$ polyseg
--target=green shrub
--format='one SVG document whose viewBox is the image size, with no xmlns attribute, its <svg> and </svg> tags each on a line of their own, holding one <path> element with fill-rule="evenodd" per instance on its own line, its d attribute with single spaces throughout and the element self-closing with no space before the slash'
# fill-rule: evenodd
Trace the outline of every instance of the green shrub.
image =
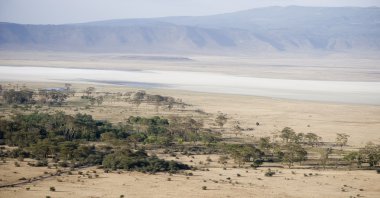
<svg viewBox="0 0 380 198">
<path fill-rule="evenodd" d="M 15 158 L 26 158 L 30 157 L 30 153 L 21 148 L 19 148 L 12 150 L 10 153 L 10 157 Z"/>
<path fill-rule="evenodd" d="M 160 159 L 155 156 L 148 156 L 146 152 L 142 150 L 137 150 L 139 151 L 134 152 L 130 150 L 122 150 L 108 155 L 104 157 L 103 164 L 104 168 L 107 168 L 115 170 L 118 169 L 133 170 L 143 172 L 148 172 L 152 173 L 157 172 L 166 172 L 164 171 L 172 172 L 176 172 L 179 170 L 187 170 L 191 168 L 187 165 L 173 161 L 167 161 Z"/>
<path fill-rule="evenodd" d="M 66 161 L 61 161 L 63 162 L 58 162 L 58 166 L 63 167 L 68 167 L 68 162 Z"/>
<path fill-rule="evenodd" d="M 37 167 L 43 167 L 48 165 L 48 161 L 45 159 L 43 160 L 38 160 L 36 164 L 34 165 Z"/>
</svg>

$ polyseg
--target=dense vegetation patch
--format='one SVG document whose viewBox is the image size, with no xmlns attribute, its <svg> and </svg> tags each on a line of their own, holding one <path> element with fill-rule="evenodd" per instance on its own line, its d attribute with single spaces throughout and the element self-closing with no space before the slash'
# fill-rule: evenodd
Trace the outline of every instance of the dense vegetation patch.
<svg viewBox="0 0 380 198">
<path fill-rule="evenodd" d="M 168 145 L 181 139 L 181 141 L 207 141 L 211 142 L 219 140 L 213 133 L 207 134 L 201 130 L 201 125 L 196 120 L 187 118 L 166 119 L 157 116 L 152 118 L 136 117 L 130 117 L 125 124 L 113 125 L 106 121 L 94 120 L 91 115 L 81 114 L 77 114 L 73 116 L 60 112 L 52 114 L 35 112 L 30 114 L 19 114 L 7 119 L 0 119 L 0 140 L 2 144 L 6 144 L 10 146 L 18 146 L 18 148 L 8 153 L 2 153 L 3 156 L 8 156 L 18 158 L 30 157 L 39 160 L 30 166 L 44 166 L 48 165 L 47 159 L 51 159 L 56 163 L 62 166 L 70 166 L 75 167 L 87 165 L 102 165 L 107 168 L 133 170 L 148 172 L 169 171 L 174 172 L 178 170 L 190 168 L 186 165 L 172 161 L 168 162 L 160 159 L 155 156 L 148 156 L 146 152 L 141 150 L 135 151 L 128 149 L 117 149 L 106 146 L 94 146 L 91 142 L 102 141 L 123 141 L 124 147 L 128 148 L 130 143 L 134 144 L 136 149 L 136 143 L 148 144 Z"/>
<path fill-rule="evenodd" d="M 128 149 L 124 149 L 108 155 L 105 157 L 102 164 L 106 168 L 115 169 L 113 170 L 120 169 L 131 170 L 145 172 L 152 172 L 150 173 L 166 171 L 172 172 L 176 172 L 179 170 L 185 170 L 191 168 L 187 165 L 173 161 L 166 161 L 159 158 L 155 156 L 148 156 L 146 152 L 142 150 L 133 151 Z"/>
</svg>

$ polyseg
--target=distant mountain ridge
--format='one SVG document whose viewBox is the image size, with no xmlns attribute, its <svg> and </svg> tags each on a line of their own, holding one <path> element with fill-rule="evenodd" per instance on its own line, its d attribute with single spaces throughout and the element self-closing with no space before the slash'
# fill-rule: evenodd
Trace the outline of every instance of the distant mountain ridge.
<svg viewBox="0 0 380 198">
<path fill-rule="evenodd" d="M 316 52 L 320 51 L 327 52 L 380 52 L 380 8 L 375 7 L 361 8 L 351 7 L 333 8 L 288 6 L 290 7 L 274 7 L 260 8 L 231 13 L 207 16 L 191 17 L 170 17 L 139 19 L 122 19 L 75 24 L 55 25 L 31 25 L 7 23 L 0 23 L 0 50 L 46 50 L 100 52 L 125 52 L 148 53 L 246 53 L 281 52 Z"/>
</svg>

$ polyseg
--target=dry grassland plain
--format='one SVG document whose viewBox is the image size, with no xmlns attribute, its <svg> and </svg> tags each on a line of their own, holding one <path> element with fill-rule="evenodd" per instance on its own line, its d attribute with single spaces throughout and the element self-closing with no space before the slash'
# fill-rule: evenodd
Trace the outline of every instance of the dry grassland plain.
<svg viewBox="0 0 380 198">
<path fill-rule="evenodd" d="M 93 167 L 82 170 L 94 176 L 96 171 L 97 177 L 89 178 L 74 171 L 72 175 L 63 174 L 16 187 L 0 189 L 0 197 L 122 197 L 193 197 L 340 197 L 380 197 L 380 176 L 373 171 L 323 170 L 305 169 L 297 166 L 291 169 L 275 167 L 271 169 L 277 173 L 271 178 L 263 176 L 267 168 L 251 169 L 235 168 L 231 159 L 228 163 L 226 170 L 217 162 L 218 156 L 211 155 L 212 162 L 200 165 L 199 161 L 206 162 L 206 155 L 196 155 L 191 158 L 179 154 L 178 159 L 164 154 L 159 154 L 163 159 L 174 160 L 208 169 L 209 171 L 193 171 L 194 175 L 189 177 L 182 174 L 171 175 L 164 173 L 152 175 L 126 171 L 107 173 Z M 354 149 L 362 146 L 368 142 L 380 143 L 380 106 L 368 105 L 340 104 L 291 100 L 239 95 L 206 93 L 175 90 L 144 88 L 148 93 L 164 95 L 182 99 L 185 103 L 192 104 L 185 111 L 179 110 L 168 111 L 163 109 L 156 111 L 153 106 L 143 104 L 137 108 L 125 102 L 116 100 L 105 100 L 103 104 L 86 109 L 74 104 L 79 101 L 80 93 L 69 99 L 70 106 L 57 107 L 53 110 L 62 110 L 69 114 L 86 113 L 93 115 L 95 119 L 108 120 L 113 123 L 123 122 L 131 115 L 150 116 L 156 115 L 165 116 L 173 114 L 190 115 L 205 120 L 205 124 L 212 127 L 213 117 L 219 111 L 228 114 L 229 120 L 223 131 L 223 136 L 241 142 L 250 142 L 260 137 L 271 136 L 286 127 L 291 127 L 297 132 L 312 132 L 322 137 L 325 142 L 334 142 L 337 133 L 345 133 L 350 135 L 347 149 Z M 253 61 L 249 58 L 215 57 L 193 56 L 192 60 L 181 63 L 170 61 L 130 60 L 130 56 L 115 54 L 78 55 L 63 53 L 18 53 L 5 52 L 0 54 L 0 65 L 15 66 L 34 66 L 130 70 L 137 69 L 151 69 L 197 71 L 209 71 L 248 76 L 297 79 L 333 80 L 380 81 L 378 60 L 362 58 L 343 61 L 339 56 L 320 59 L 281 57 L 276 59 L 258 58 Z M 0 184 L 12 183 L 23 177 L 31 178 L 54 172 L 54 169 L 30 167 L 24 162 L 20 162 L 21 167 L 16 167 L 11 159 L 0 165 Z M 120 92 L 135 91 L 142 88 L 96 84 L 96 92 Z M 30 88 L 62 87 L 64 83 L 12 82 L 25 85 Z M 233 121 L 239 121 L 243 128 L 254 128 L 254 131 L 246 131 L 236 136 L 232 131 Z M 76 90 L 82 90 L 91 85 L 77 83 L 71 87 Z M 194 113 L 198 109 L 210 114 L 210 116 Z M 1 114 L 8 115 L 10 110 L 2 110 Z M 51 186 L 56 188 L 55 192 L 48 191 Z M 202 186 L 207 186 L 207 190 L 202 190 Z M 260 122 L 260 126 L 255 126 L 256 122 Z"/>
</svg>

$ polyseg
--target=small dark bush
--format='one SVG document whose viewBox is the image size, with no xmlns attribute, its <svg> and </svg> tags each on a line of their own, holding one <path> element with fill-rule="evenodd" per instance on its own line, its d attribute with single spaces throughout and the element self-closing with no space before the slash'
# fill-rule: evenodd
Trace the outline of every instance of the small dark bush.
<svg viewBox="0 0 380 198">
<path fill-rule="evenodd" d="M 10 157 L 15 158 L 20 158 L 18 157 L 27 158 L 30 156 L 30 153 L 26 151 L 21 148 L 19 148 L 12 150 L 10 153 Z"/>
<path fill-rule="evenodd" d="M 61 161 L 63 162 L 58 162 L 58 166 L 63 167 L 68 167 L 68 162 L 66 161 Z"/>
<path fill-rule="evenodd" d="M 38 162 L 34 165 L 37 167 L 43 167 L 48 165 L 48 161 L 46 160 L 41 160 L 37 161 Z"/>
<path fill-rule="evenodd" d="M 202 190 L 207 190 L 207 186 L 202 186 Z"/>
<path fill-rule="evenodd" d="M 54 192 L 55 190 L 56 192 L 56 188 L 54 187 L 50 187 L 50 191 Z"/>
<path fill-rule="evenodd" d="M 274 173 L 276 172 L 272 171 L 270 170 L 272 169 L 268 169 L 265 173 L 265 176 L 270 177 L 271 177 L 276 174 Z"/>
</svg>

